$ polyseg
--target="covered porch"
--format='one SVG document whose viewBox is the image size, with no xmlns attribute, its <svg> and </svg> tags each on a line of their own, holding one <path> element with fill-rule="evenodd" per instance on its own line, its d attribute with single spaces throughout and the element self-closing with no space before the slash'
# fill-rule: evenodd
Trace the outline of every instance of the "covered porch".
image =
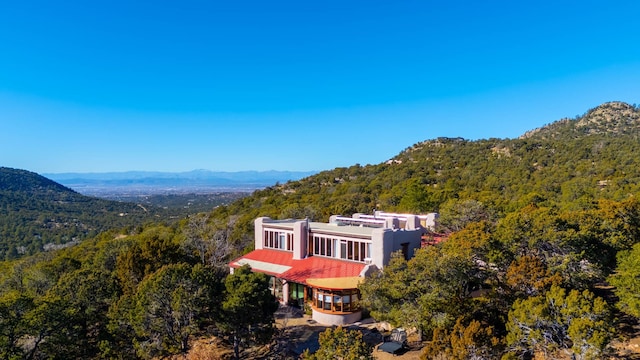
<svg viewBox="0 0 640 360">
<path fill-rule="evenodd" d="M 270 275 L 270 289 L 281 304 L 296 306 L 303 309 L 306 302 L 312 310 L 312 319 L 322 324 L 333 325 L 345 325 L 359 321 L 362 316 L 359 292 L 357 288 L 369 266 L 359 262 L 342 261 L 318 256 L 312 256 L 299 260 L 294 260 L 289 253 L 283 251 L 267 249 L 259 249 L 231 262 L 230 266 L 234 268 L 247 264 L 255 271 L 262 272 Z"/>
</svg>

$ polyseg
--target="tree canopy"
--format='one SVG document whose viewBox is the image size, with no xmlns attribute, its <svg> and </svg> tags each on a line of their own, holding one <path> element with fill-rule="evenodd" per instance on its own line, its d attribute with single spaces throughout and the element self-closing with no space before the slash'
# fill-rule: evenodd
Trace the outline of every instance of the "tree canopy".
<svg viewBox="0 0 640 360">
<path fill-rule="evenodd" d="M 610 283 L 616 287 L 616 293 L 619 298 L 618 306 L 623 311 L 640 319 L 640 242 L 630 250 L 621 252 L 618 257 L 619 261 L 615 273 L 609 277 Z"/>
<path fill-rule="evenodd" d="M 274 314 L 278 307 L 275 296 L 268 290 L 269 279 L 265 274 L 252 272 L 250 266 L 246 265 L 237 269 L 225 279 L 225 299 L 222 303 L 223 316 L 219 323 L 221 329 L 231 337 L 233 343 L 235 358 L 239 359 L 240 344 L 250 341 L 261 343 L 268 342 L 273 334 Z"/>
<path fill-rule="evenodd" d="M 315 352 L 311 354 L 308 350 L 303 353 L 302 358 L 306 360 L 320 360 L 329 359 L 352 360 L 373 360 L 372 348 L 364 342 L 362 332 L 355 330 L 348 330 L 338 326 L 336 329 L 328 328 L 319 335 L 319 340 L 320 348 Z"/>
</svg>

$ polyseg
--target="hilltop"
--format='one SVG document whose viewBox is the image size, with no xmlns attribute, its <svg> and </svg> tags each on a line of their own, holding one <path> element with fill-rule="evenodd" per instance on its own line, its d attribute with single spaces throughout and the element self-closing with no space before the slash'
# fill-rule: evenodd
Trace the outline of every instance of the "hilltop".
<svg viewBox="0 0 640 360">
<path fill-rule="evenodd" d="M 608 135 L 612 136 L 625 135 L 632 136 L 637 138 L 640 133 L 640 108 L 628 104 L 623 102 L 608 102 L 590 110 L 583 115 L 574 119 L 563 119 L 543 127 L 529 131 L 520 137 L 522 139 L 529 139 L 578 138 L 587 135 Z"/>
</svg>

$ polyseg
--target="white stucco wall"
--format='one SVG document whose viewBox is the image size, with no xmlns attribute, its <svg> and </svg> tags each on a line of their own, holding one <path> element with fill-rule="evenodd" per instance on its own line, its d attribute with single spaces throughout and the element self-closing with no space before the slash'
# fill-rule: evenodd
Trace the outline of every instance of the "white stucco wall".
<svg viewBox="0 0 640 360">
<path fill-rule="evenodd" d="M 341 326 L 351 324 L 361 320 L 362 318 L 362 312 L 358 311 L 353 313 L 343 314 L 331 314 L 318 311 L 316 309 L 312 309 L 312 319 L 321 324 L 326 325 L 332 325 Z"/>
<path fill-rule="evenodd" d="M 425 222 L 425 227 L 431 230 L 435 230 L 435 229 L 438 224 L 439 214 L 437 213 L 428 213 Z"/>
<path fill-rule="evenodd" d="M 263 237 L 264 237 L 263 224 L 264 222 L 270 220 L 270 218 L 268 217 L 260 217 L 255 219 L 254 224 L 254 230 L 255 240 L 254 249 L 258 250 L 259 249 L 263 249 L 264 240 Z"/>
<path fill-rule="evenodd" d="M 296 221 L 293 226 L 293 234 L 294 238 L 293 245 L 293 260 L 300 260 L 306 258 L 307 254 L 308 240 L 308 223 L 305 219 L 304 221 Z"/>
<path fill-rule="evenodd" d="M 422 232 L 421 228 L 416 230 L 399 230 L 394 232 L 393 252 L 397 251 L 402 249 L 402 243 L 408 243 L 408 254 L 409 258 L 413 257 L 414 251 L 421 247 L 421 238 Z"/>
<path fill-rule="evenodd" d="M 372 233 L 372 250 L 371 248 L 372 263 L 381 269 L 388 263 L 392 251 L 394 246 L 394 237 L 393 235 L 394 231 L 390 229 L 381 229 L 374 229 Z"/>
<path fill-rule="evenodd" d="M 422 229 L 419 228 L 415 230 L 393 229 L 375 229 L 372 234 L 372 263 L 381 269 L 390 261 L 392 253 L 399 250 L 402 250 L 402 243 L 408 243 L 408 256 L 412 257 L 416 248 L 420 248 L 421 242 Z"/>
</svg>

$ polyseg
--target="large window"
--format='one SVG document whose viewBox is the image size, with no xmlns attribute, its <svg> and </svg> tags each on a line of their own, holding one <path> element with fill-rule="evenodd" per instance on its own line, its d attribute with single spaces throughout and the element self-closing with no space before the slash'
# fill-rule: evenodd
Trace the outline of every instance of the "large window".
<svg viewBox="0 0 640 360">
<path fill-rule="evenodd" d="M 263 246 L 266 248 L 270 248 L 291 251 L 293 251 L 293 233 L 291 232 L 271 230 L 264 230 L 264 241 Z"/>
<path fill-rule="evenodd" d="M 313 289 L 312 307 L 327 312 L 354 312 L 360 310 L 359 299 L 359 293 L 357 289 L 335 290 Z"/>
<path fill-rule="evenodd" d="M 330 237 L 323 234 L 314 234 L 309 240 L 309 254 L 311 255 L 324 256 L 362 262 L 371 257 L 371 243 L 367 241 L 361 241 L 349 239 Z"/>
<path fill-rule="evenodd" d="M 327 237 L 318 235 L 314 235 L 311 244 L 311 249 L 310 254 L 330 257 L 334 257 L 335 251 L 335 246 L 336 240 L 332 238 Z"/>
<path fill-rule="evenodd" d="M 370 243 L 350 240 L 340 240 L 340 247 L 341 251 L 340 254 L 340 258 L 348 260 L 352 260 L 357 261 L 364 262 L 366 258 L 370 258 L 371 256 L 370 251 L 371 245 Z"/>
</svg>

